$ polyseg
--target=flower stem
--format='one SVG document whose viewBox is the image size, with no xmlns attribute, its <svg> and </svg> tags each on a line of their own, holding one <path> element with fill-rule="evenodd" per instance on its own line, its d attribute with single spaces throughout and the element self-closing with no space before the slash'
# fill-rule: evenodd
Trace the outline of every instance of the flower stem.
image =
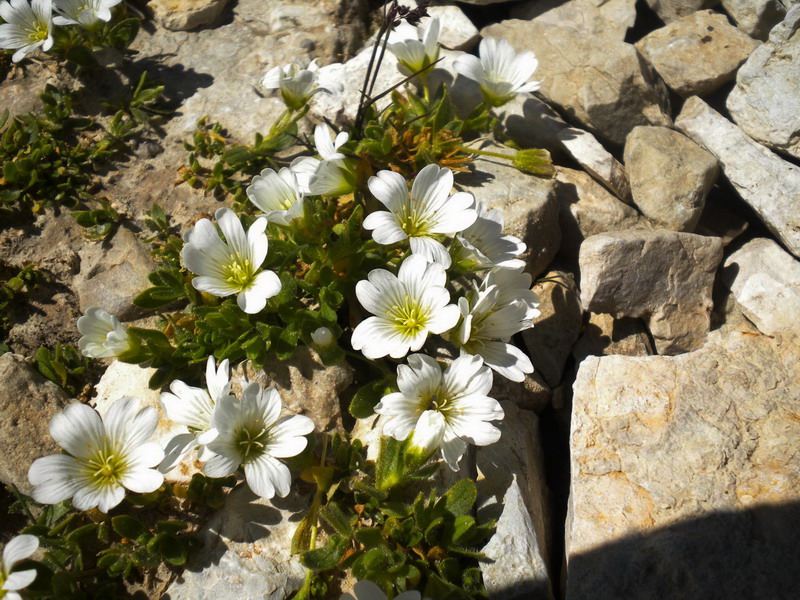
<svg viewBox="0 0 800 600">
<path fill-rule="evenodd" d="M 473 148 L 466 146 L 461 146 L 460 149 L 465 152 L 474 154 L 488 156 L 508 160 L 513 162 L 514 158 L 514 155 L 483 150 Z"/>
</svg>

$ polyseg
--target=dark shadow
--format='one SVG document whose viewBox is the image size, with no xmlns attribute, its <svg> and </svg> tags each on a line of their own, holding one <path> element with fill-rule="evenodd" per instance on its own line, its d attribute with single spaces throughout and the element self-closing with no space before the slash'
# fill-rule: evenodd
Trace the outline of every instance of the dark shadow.
<svg viewBox="0 0 800 600">
<path fill-rule="evenodd" d="M 636 4 L 636 19 L 633 27 L 629 29 L 625 37 L 624 41 L 631 44 L 634 44 L 653 31 L 660 28 L 664 27 L 664 23 L 657 14 L 653 11 L 645 0 L 638 0 Z"/>
<path fill-rule="evenodd" d="M 800 535 L 800 502 L 775 505 L 764 505 L 740 511 L 720 511 L 636 535 L 631 535 L 588 552 L 571 556 L 568 567 L 567 600 L 750 600 L 795 600 L 800 597 Z"/>
<path fill-rule="evenodd" d="M 169 54 L 160 54 L 143 57 L 138 57 L 135 63 L 130 67 L 130 77 L 135 86 L 142 72 L 147 72 L 149 81 L 159 81 L 165 85 L 164 95 L 167 109 L 176 110 L 186 100 L 195 94 L 199 89 L 210 87 L 215 80 L 211 74 L 198 72 L 181 64 L 168 64 L 169 59 L 175 55 Z"/>
</svg>

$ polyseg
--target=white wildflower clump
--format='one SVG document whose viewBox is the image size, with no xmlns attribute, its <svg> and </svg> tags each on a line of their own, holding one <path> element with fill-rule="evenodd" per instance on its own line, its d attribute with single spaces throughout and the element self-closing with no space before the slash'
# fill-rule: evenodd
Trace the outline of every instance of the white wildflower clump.
<svg viewBox="0 0 800 600">
<path fill-rule="evenodd" d="M 347 195 L 355 190 L 355 174 L 352 166 L 345 155 L 338 150 L 349 140 L 349 134 L 345 132 L 340 132 L 334 137 L 332 130 L 326 123 L 316 125 L 314 133 L 314 143 L 320 159 L 313 157 L 298 157 L 291 163 L 290 168 L 296 175 L 300 190 L 311 195 L 334 196 Z"/>
<path fill-rule="evenodd" d="M 206 461 L 211 457 L 205 446 L 216 438 L 217 432 L 212 426 L 212 419 L 216 405 L 224 399 L 229 397 L 231 387 L 229 361 L 224 359 L 217 369 L 214 357 L 209 355 L 206 368 L 206 389 L 190 386 L 179 380 L 172 381 L 169 392 L 163 392 L 160 397 L 161 404 L 168 418 L 172 421 L 186 427 L 188 432 L 176 435 L 167 444 L 165 449 L 166 457 L 159 467 L 162 472 L 169 472 L 192 449 L 199 448 L 199 460 Z"/>
<path fill-rule="evenodd" d="M 356 296 L 364 308 L 374 315 L 361 322 L 352 333 L 351 344 L 355 350 L 360 350 L 367 358 L 376 359 L 389 355 L 393 358 L 402 358 L 410 351 L 417 351 L 422 347 L 429 333 L 440 334 L 454 328 L 459 318 L 458 306 L 450 303 L 450 294 L 446 288 L 446 271 L 440 263 L 428 263 L 424 257 L 413 255 L 403 261 L 397 276 L 383 269 L 375 269 L 369 272 L 368 279 L 359 281 L 356 286 Z"/>
<path fill-rule="evenodd" d="M 220 208 L 214 216 L 227 241 L 222 240 L 215 226 L 207 219 L 201 219 L 185 236 L 185 245 L 181 253 L 184 265 L 198 276 L 192 280 L 192 285 L 198 290 L 219 297 L 225 297 L 236 294 L 238 306 L 248 314 L 258 313 L 265 307 L 267 300 L 280 292 L 281 284 L 279 277 L 271 270 L 259 270 L 267 256 L 268 242 L 266 233 L 267 219 L 263 218 L 256 219 L 246 234 L 238 216 L 228 208 Z"/>
<path fill-rule="evenodd" d="M 293 110 L 298 110 L 305 106 L 313 95 L 320 92 L 339 92 L 342 88 L 341 84 L 328 82 L 323 85 L 319 80 L 319 67 L 314 58 L 305 69 L 294 63 L 282 66 L 277 66 L 269 70 L 261 81 L 262 87 L 268 90 L 278 90 L 286 106 Z"/>
<path fill-rule="evenodd" d="M 405 179 L 400 174 L 390 171 L 382 171 L 368 180 L 369 191 L 389 210 L 373 212 L 364 219 L 363 228 L 373 231 L 372 236 L 377 243 L 385 245 L 392 244 L 408 239 L 412 254 L 422 256 L 429 261 L 439 263 L 446 268 L 451 265 L 452 260 L 448 251 L 437 236 L 442 235 L 453 235 L 470 227 L 477 220 L 477 213 L 472 207 L 474 199 L 470 193 L 460 192 L 450 195 L 453 184 L 453 173 L 448 169 L 432 164 L 423 168 L 415 178 L 409 193 Z"/>
<path fill-rule="evenodd" d="M 250 202 L 263 212 L 269 222 L 287 226 L 293 220 L 303 216 L 304 206 L 304 194 L 299 185 L 297 174 L 292 169 L 284 167 L 277 171 L 267 168 L 261 171 L 260 175 L 254 177 L 250 186 L 245 190 Z"/>
<path fill-rule="evenodd" d="M 111 9 L 122 2 L 122 0 L 54 0 L 55 4 L 54 8 L 60 14 L 53 19 L 54 24 L 61 26 L 73 25 L 78 24 L 85 27 L 89 27 L 100 21 L 106 22 L 110 21 L 112 16 Z"/>
<path fill-rule="evenodd" d="M 440 27 L 439 18 L 426 18 L 419 26 L 415 27 L 404 21 L 398 25 L 390 35 L 386 48 L 397 57 L 399 70 L 407 76 L 421 71 L 438 60 L 440 49 L 439 45 Z"/>
<path fill-rule="evenodd" d="M 258 382 L 252 382 L 244 389 L 241 400 L 231 397 L 224 398 L 216 405 L 212 423 L 219 435 L 206 447 L 214 454 L 204 465 L 204 473 L 211 477 L 223 477 L 233 474 L 243 464 L 247 484 L 253 492 L 264 498 L 271 498 L 276 494 L 284 498 L 290 491 L 291 475 L 287 466 L 278 459 L 296 456 L 306 448 L 307 440 L 305 436 L 314 430 L 314 422 L 306 416 L 298 415 L 280 417 L 282 403 L 278 391 L 271 387 L 265 390 Z"/>
<path fill-rule="evenodd" d="M 132 349 L 132 343 L 126 328 L 120 322 L 117 317 L 98 307 L 91 307 L 86 310 L 86 314 L 80 317 L 77 322 L 77 327 L 82 336 L 78 341 L 78 345 L 84 355 L 93 358 L 104 358 L 117 357 Z"/>
<path fill-rule="evenodd" d="M 484 98 L 489 105 L 496 107 L 506 104 L 517 94 L 539 90 L 540 82 L 536 81 L 532 82 L 528 81 L 538 67 L 538 61 L 530 50 L 517 54 L 509 42 L 503 39 L 484 38 L 479 45 L 480 58 L 467 54 L 460 55 L 453 64 L 456 72 L 477 82 L 480 86 Z"/>
<path fill-rule="evenodd" d="M 32 535 L 25 534 L 16 536 L 10 540 L 3 549 L 2 564 L 0 568 L 0 596 L 6 600 L 23 600 L 18 591 L 28 586 L 35 580 L 37 573 L 36 569 L 28 569 L 23 571 L 11 572 L 15 564 L 31 556 L 39 548 L 39 539 Z"/>
<path fill-rule="evenodd" d="M 139 400 L 129 397 L 123 397 L 116 401 L 103 419 L 90 407 L 80 403 L 72 404 L 51 419 L 49 427 L 51 435 L 68 454 L 52 455 L 37 459 L 30 467 L 28 477 L 33 487 L 32 497 L 38 502 L 45 504 L 55 504 L 70 498 L 76 509 L 87 510 L 97 507 L 102 512 L 107 512 L 122 501 L 126 489 L 139 493 L 147 493 L 158 489 L 163 484 L 163 476 L 155 467 L 164 459 L 164 452 L 158 443 L 148 441 L 155 429 L 158 421 L 158 413 L 154 407 L 139 408 Z"/>
<path fill-rule="evenodd" d="M 460 346 L 463 353 L 482 357 L 485 364 L 502 376 L 513 381 L 522 382 L 527 373 L 533 373 L 533 366 L 528 356 L 509 341 L 512 335 L 533 326 L 533 321 L 540 313 L 538 309 L 538 298 L 531 288 L 531 276 L 519 270 L 497 269 L 489 272 L 482 285 L 458 300 L 461 319 L 452 340 Z"/>
<path fill-rule="evenodd" d="M 54 40 L 52 33 L 52 0 L 31 0 L 30 4 L 25 0 L 0 1 L 0 17 L 5 22 L 0 25 L 0 48 L 17 50 L 12 56 L 12 62 L 18 62 L 38 48 L 46 52 L 52 47 Z"/>
<path fill-rule="evenodd" d="M 503 233 L 504 221 L 501 211 L 494 209 L 490 209 L 482 202 L 476 201 L 475 209 L 477 214 L 477 219 L 472 225 L 460 233 L 456 238 L 461 245 L 460 259 L 474 262 L 477 269 L 501 268 L 510 269 L 522 269 L 526 263 L 518 257 L 526 251 L 526 245 L 517 237 Z"/>
<path fill-rule="evenodd" d="M 340 596 L 340 600 L 387 600 L 387 596 L 375 583 L 365 580 L 361 580 L 356 583 L 353 588 L 353 594 L 347 593 Z M 394 600 L 421 600 L 421 595 L 419 591 L 412 590 L 406 591 L 394 597 Z"/>
<path fill-rule="evenodd" d="M 412 433 L 411 446 L 427 457 L 439 447 L 443 457 L 452 470 L 459 470 L 458 464 L 466 449 L 467 443 L 483 446 L 495 443 L 500 437 L 500 431 L 489 422 L 504 418 L 504 413 L 498 401 L 488 396 L 492 386 L 492 375 L 479 356 L 461 355 L 443 370 L 435 359 L 422 354 L 415 354 L 408 357 L 408 365 L 399 365 L 397 371 L 397 384 L 400 391 L 384 396 L 375 408 L 375 412 L 384 416 L 382 432 L 398 440 L 405 440 Z"/>
</svg>

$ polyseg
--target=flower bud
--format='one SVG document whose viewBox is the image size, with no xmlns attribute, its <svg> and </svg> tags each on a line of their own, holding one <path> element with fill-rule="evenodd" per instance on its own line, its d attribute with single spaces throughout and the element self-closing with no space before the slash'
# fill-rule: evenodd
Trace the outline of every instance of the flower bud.
<svg viewBox="0 0 800 600">
<path fill-rule="evenodd" d="M 328 327 L 320 327 L 311 333 L 311 337 L 314 343 L 319 346 L 324 347 L 331 345 L 334 341 L 334 337 L 332 331 Z"/>
</svg>

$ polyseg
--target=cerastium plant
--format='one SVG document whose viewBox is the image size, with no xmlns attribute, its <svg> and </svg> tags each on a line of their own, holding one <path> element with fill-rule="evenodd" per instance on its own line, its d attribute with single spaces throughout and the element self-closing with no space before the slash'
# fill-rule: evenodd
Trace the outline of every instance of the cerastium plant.
<svg viewBox="0 0 800 600">
<path fill-rule="evenodd" d="M 497 443 L 504 411 L 491 392 L 494 376 L 521 382 L 534 366 L 510 338 L 533 325 L 539 306 L 522 258 L 526 244 L 503 231 L 502 215 L 466 190 L 453 192 L 454 172 L 467 170 L 496 121 L 492 111 L 519 93 L 535 90 L 533 55 L 515 55 L 503 41 L 484 41 L 479 56 L 457 60 L 458 71 L 480 83 L 483 97 L 467 117 L 458 118 L 446 84 L 435 85 L 441 24 L 421 7 L 411 9 L 387 3 L 364 82 L 360 105 L 350 130 L 336 132 L 328 122 L 316 125 L 311 141 L 297 136 L 316 94 L 339 93 L 315 62 L 272 67 L 261 86 L 280 95 L 287 107 L 266 135 L 257 134 L 252 146 L 231 145 L 222 126 L 200 120 L 181 179 L 216 194 L 229 205 L 199 219 L 180 236 L 161 207 L 152 207 L 146 221 L 158 269 L 150 275 L 151 286 L 135 299 L 137 306 L 156 311 L 158 327 L 127 326 L 100 307 L 90 308 L 78 323 L 83 354 L 153 367 L 152 388 L 161 389 L 162 412 L 178 429 L 164 449 L 147 440 L 156 423 L 155 408 L 138 409 L 135 399 L 121 398 L 100 416 L 87 406 L 71 406 L 51 422 L 51 433 L 67 453 L 38 459 L 29 472 L 36 501 L 64 507 L 44 510 L 29 529 L 50 546 L 50 579 L 74 584 L 75 577 L 59 574 L 86 568 L 68 561 L 58 567 L 59 552 L 91 528 L 113 542 L 86 560 L 95 567 L 126 578 L 145 571 L 159 555 L 176 566 L 185 561 L 194 521 L 138 519 L 143 506 L 187 510 L 194 518 L 200 508 L 224 504 L 225 486 L 244 484 L 264 499 L 289 495 L 294 470 L 310 493 L 308 509 L 297 525 L 291 545 L 308 573 L 293 599 L 337 598 L 347 575 L 362 581 L 352 590 L 356 598 L 486 598 L 479 566 L 494 524 L 476 518 L 477 490 L 467 449 Z M 311 418 L 286 413 L 280 391 L 252 380 L 235 389 L 230 367 L 249 359 L 257 368 L 274 359 L 291 361 L 302 344 L 311 347 L 324 365 L 349 362 L 356 382 L 348 397 L 351 417 L 376 419 L 368 446 L 349 433 L 316 433 Z M 536 175 L 549 176 L 553 169 L 545 150 L 491 152 Z M 387 52 L 396 55 L 404 79 L 390 90 L 376 90 L 377 75 Z M 198 462 L 201 470 L 189 485 L 161 483 L 177 465 Z M 447 490 L 433 484 L 442 468 L 460 475 Z"/>
</svg>

